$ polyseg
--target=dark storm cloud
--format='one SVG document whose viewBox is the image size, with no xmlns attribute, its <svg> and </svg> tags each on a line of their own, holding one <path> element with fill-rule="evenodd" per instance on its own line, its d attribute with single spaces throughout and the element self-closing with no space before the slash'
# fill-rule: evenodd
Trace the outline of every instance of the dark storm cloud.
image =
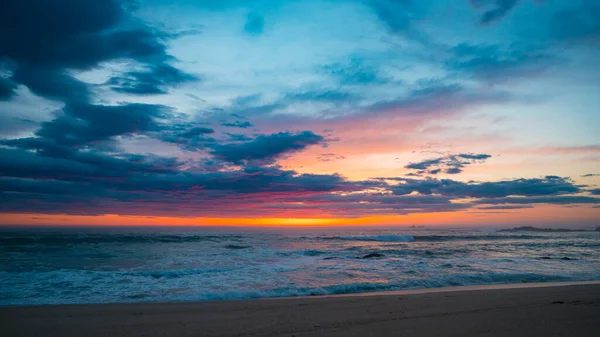
<svg viewBox="0 0 600 337">
<path fill-rule="evenodd" d="M 390 187 L 394 194 L 401 195 L 407 195 L 414 192 L 425 195 L 439 195 L 460 198 L 500 198 L 510 196 L 519 196 L 528 197 L 578 193 L 582 189 L 567 179 L 558 177 L 548 176 L 544 178 L 518 179 L 505 181 L 489 182 L 463 182 L 447 179 L 437 179 L 429 178 L 420 180 L 399 178 L 400 184 Z"/>
<path fill-rule="evenodd" d="M 180 136 L 185 137 L 193 137 L 206 134 L 210 134 L 214 133 L 214 129 L 205 127 L 192 127 L 180 133 Z"/>
<path fill-rule="evenodd" d="M 173 81 L 177 84 L 187 76 L 166 64 L 172 57 L 168 55 L 163 40 L 169 36 L 133 20 L 124 9 L 126 1 L 109 0 L 103 1 L 90 1 L 68 0 L 54 1 L 38 0 L 4 1 L 0 8 L 0 57 L 6 60 L 14 72 L 13 80 L 26 86 L 35 93 L 53 100 L 66 101 L 89 102 L 89 90 L 86 84 L 76 79 L 66 71 L 70 69 L 85 70 L 93 68 L 101 62 L 119 59 L 133 60 L 149 65 L 153 69 L 150 74 L 129 74 L 130 78 L 137 77 L 140 83 L 126 82 L 123 90 L 149 90 L 151 86 L 166 85 Z"/>
<path fill-rule="evenodd" d="M 476 163 L 480 163 L 492 157 L 488 154 L 481 154 L 465 153 L 463 154 L 450 154 L 445 156 L 407 164 L 405 168 L 419 171 L 411 173 L 414 176 L 427 175 L 435 175 L 444 172 L 447 174 L 457 174 L 462 173 L 464 167 Z"/>
<path fill-rule="evenodd" d="M 15 95 L 15 90 L 17 86 L 16 85 L 11 79 L 0 76 L 0 101 L 6 100 L 11 98 L 11 97 Z"/>
<path fill-rule="evenodd" d="M 499 20 L 509 13 L 517 4 L 520 0 L 470 0 L 472 6 L 477 9 L 481 8 L 485 11 L 481 14 L 480 22 L 483 26 Z"/>
<path fill-rule="evenodd" d="M 159 130 L 158 138 L 169 143 L 178 144 L 183 149 L 193 151 L 204 148 L 209 144 L 217 142 L 215 141 L 217 140 L 209 136 L 215 133 L 214 129 L 201 126 L 177 125 L 170 125 L 169 127 L 165 126 Z"/>
<path fill-rule="evenodd" d="M 268 161 L 273 160 L 280 156 L 290 154 L 302 150 L 311 145 L 321 144 L 325 141 L 324 137 L 316 134 L 310 131 L 305 131 L 298 133 L 283 132 L 267 135 L 260 135 L 249 141 L 238 143 L 217 144 L 213 146 L 211 153 L 216 157 L 222 160 L 233 163 L 238 164 L 248 161 L 256 160 L 261 161 L 265 160 Z"/>
<path fill-rule="evenodd" d="M 88 164 L 103 168 L 109 176 L 116 170 L 136 171 L 140 169 L 145 169 L 147 164 L 157 169 L 167 166 L 175 167 L 179 164 L 169 163 L 170 159 L 148 156 L 142 159 L 133 155 L 114 153 L 109 154 L 103 153 L 112 147 L 112 141 L 115 136 L 120 136 L 158 131 L 164 128 L 157 120 L 170 117 L 170 109 L 161 105 L 131 104 L 111 106 L 70 103 L 63 108 L 63 114 L 54 120 L 42 123 L 40 128 L 34 133 L 35 137 L 12 139 L 0 139 L 0 145 L 21 149 L 23 158 L 19 158 L 19 152 L 8 152 L 19 159 L 26 159 L 34 163 L 37 159 L 33 156 L 32 150 L 41 157 L 50 157 L 62 160 L 71 161 L 75 164 Z M 102 176 L 104 172 L 96 172 L 95 175 Z M 35 174 L 27 177 L 35 179 Z M 31 165 L 44 165 L 45 162 Z M 51 160 L 48 165 L 55 165 Z M 2 160 L 9 160 L 7 156 Z M 145 162 L 150 159 L 152 163 Z M 68 166 L 68 161 L 63 164 Z"/>
<path fill-rule="evenodd" d="M 88 85 L 69 75 L 65 69 L 49 67 L 21 65 L 13 74 L 13 80 L 27 86 L 29 90 L 38 95 L 52 100 L 74 102 L 80 102 L 84 103 L 90 101 L 90 91 Z"/>
<path fill-rule="evenodd" d="M 566 204 L 577 203 L 598 203 L 598 198 L 564 195 L 579 192 L 580 188 L 565 179 L 557 177 L 481 183 L 431 179 L 419 180 L 395 178 L 401 184 L 391 186 L 381 179 L 362 181 L 349 181 L 338 175 L 316 174 L 303 174 L 273 166 L 248 166 L 233 170 L 209 171 L 204 167 L 190 169 L 177 159 L 145 155 L 115 154 L 111 155 L 90 151 L 74 150 L 49 156 L 40 151 L 27 151 L 36 145 L 22 145 L 12 149 L 0 148 L 0 190 L 2 201 L 1 212 L 37 212 L 79 214 L 129 214 L 185 216 L 233 214 L 272 216 L 278 212 L 293 212 L 298 215 L 319 212 L 349 216 L 361 216 L 365 212 L 372 214 L 404 214 L 424 212 L 448 212 L 465 210 L 477 205 L 485 207 L 542 203 Z M 308 133 L 300 133 L 298 138 L 302 144 L 307 143 Z M 483 198 L 475 201 L 456 203 L 452 199 Z M 211 130 L 197 130 L 189 135 L 202 136 Z M 254 148 L 258 141 L 254 138 L 246 148 Z M 20 142 L 37 140 L 41 138 L 31 138 Z"/>
<path fill-rule="evenodd" d="M 197 81 L 198 77 L 182 72 L 182 71 L 167 64 L 159 64 L 154 66 L 150 70 L 144 71 L 135 71 L 127 72 L 117 77 L 112 77 L 107 83 L 114 91 L 132 94 L 144 95 L 167 94 L 167 87 L 188 82 Z"/>
<path fill-rule="evenodd" d="M 0 176 L 7 177 L 27 178 L 44 180 L 51 179 L 65 181 L 73 181 L 88 182 L 128 176 L 133 173 L 169 174 L 177 172 L 182 165 L 177 159 L 146 155 L 145 156 L 128 154 L 120 155 L 110 155 L 92 151 L 75 151 L 63 148 L 41 151 L 36 153 L 20 149 L 6 149 L 0 148 L 3 160 L 0 164 Z"/>
<path fill-rule="evenodd" d="M 81 104 L 67 104 L 63 110 L 65 114 L 52 121 L 42 123 L 41 128 L 35 133 L 39 137 L 52 140 L 58 144 L 75 147 L 94 142 L 105 141 L 115 136 L 136 133 L 142 133 L 147 131 L 158 130 L 157 118 L 165 118 L 169 116 L 170 108 L 159 105 L 137 104 L 130 104 L 113 106 Z"/>
<path fill-rule="evenodd" d="M 260 35 L 263 33 L 264 29 L 264 18 L 258 14 L 256 13 L 250 13 L 247 17 L 244 26 L 244 30 L 247 34 L 252 35 Z"/>
<path fill-rule="evenodd" d="M 53 158 L 17 149 L 0 149 L 3 159 L 0 163 L 0 194 L 3 202 L 0 212 L 38 212 L 80 214 L 103 214 L 107 213 L 130 214 L 161 214 L 186 216 L 211 212 L 221 213 L 246 208 L 250 206 L 256 207 L 271 202 L 273 198 L 314 194 L 336 191 L 359 191 L 374 185 L 368 182 L 350 182 L 338 175 L 300 174 L 275 167 L 246 167 L 235 171 L 191 172 L 183 170 L 178 162 L 166 158 L 130 155 L 126 158 L 95 157 L 81 158 L 82 152 L 75 152 L 71 158 Z"/>
<path fill-rule="evenodd" d="M 598 189 L 593 189 L 589 190 L 590 193 L 594 195 L 600 195 L 600 188 L 596 188 Z"/>
</svg>

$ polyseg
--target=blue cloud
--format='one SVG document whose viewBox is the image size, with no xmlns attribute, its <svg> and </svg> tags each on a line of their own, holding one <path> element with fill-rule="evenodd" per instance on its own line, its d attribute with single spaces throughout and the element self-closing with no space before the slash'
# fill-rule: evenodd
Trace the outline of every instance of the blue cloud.
<svg viewBox="0 0 600 337">
<path fill-rule="evenodd" d="M 447 179 L 434 179 L 430 178 L 421 180 L 414 179 L 398 178 L 401 183 L 390 188 L 396 195 L 406 195 L 415 192 L 425 195 L 430 195 L 434 194 L 439 195 L 460 198 L 499 198 L 511 196 L 522 196 L 526 197 L 555 195 L 576 193 L 581 191 L 581 188 L 575 185 L 570 181 L 564 178 L 550 176 L 543 178 L 521 179 L 493 182 L 463 182 Z"/>
<path fill-rule="evenodd" d="M 264 18 L 258 14 L 256 13 L 251 13 L 247 15 L 246 22 L 244 25 L 244 30 L 247 34 L 257 36 L 255 35 L 259 35 L 263 34 L 264 30 Z"/>
<path fill-rule="evenodd" d="M 446 62 L 446 66 L 449 71 L 461 73 L 476 79 L 491 83 L 498 83 L 521 78 L 536 76 L 551 68 L 561 63 L 560 59 L 554 56 L 549 53 L 532 50 L 506 50 L 496 45 L 477 45 L 462 43 L 451 48 L 452 58 Z"/>
<path fill-rule="evenodd" d="M 419 170 L 416 172 L 412 172 L 411 176 L 436 175 L 442 172 L 442 171 L 447 174 L 457 174 L 462 173 L 464 167 L 475 163 L 480 163 L 492 157 L 488 154 L 461 153 L 463 154 L 449 154 L 445 156 L 407 164 L 405 168 L 413 170 Z"/>
<path fill-rule="evenodd" d="M 255 126 L 251 123 L 247 121 L 236 121 L 234 122 L 227 122 L 221 123 L 222 126 L 240 128 L 247 128 Z"/>
<path fill-rule="evenodd" d="M 556 38 L 563 41 L 567 41 L 592 45 L 597 45 L 600 40 L 600 22 L 598 18 L 600 15 L 600 3 L 595 0 L 582 0 L 575 3 L 575 5 L 559 11 L 554 16 L 551 25 L 552 32 Z"/>
<path fill-rule="evenodd" d="M 66 101 L 89 102 L 90 96 L 88 85 L 72 76 L 67 70 L 87 70 L 96 67 L 99 63 L 112 60 L 132 60 L 148 65 L 153 69 L 150 74 L 128 73 L 129 79 L 122 90 L 129 92 L 150 92 L 149 86 L 156 86 L 156 81 L 164 85 L 175 78 L 175 84 L 180 83 L 182 78 L 191 79 L 166 64 L 172 57 L 167 53 L 164 41 L 169 35 L 134 21 L 121 2 L 116 0 L 96 1 L 83 1 L 69 0 L 48 2 L 44 0 L 25 0 L 4 5 L 0 13 L 0 38 L 3 42 L 0 48 L 0 58 L 7 60 L 13 72 L 12 81 L 26 86 L 35 93 L 53 100 Z M 137 79 L 142 83 L 133 83 Z"/>
<path fill-rule="evenodd" d="M 414 23 L 427 17 L 427 8 L 422 1 L 404 0 L 368 0 L 368 3 L 382 22 L 386 25 L 390 32 L 421 42 L 427 42 L 429 38 L 425 33 L 414 28 Z"/>
<path fill-rule="evenodd" d="M 481 16 L 480 21 L 481 24 L 486 25 L 494 22 L 499 20 L 508 14 L 517 4 L 520 0 L 470 0 L 471 4 L 476 8 L 484 7 L 484 11 Z"/>
<path fill-rule="evenodd" d="M 323 70 L 325 73 L 330 75 L 341 84 L 347 85 L 385 84 L 393 81 L 390 77 L 383 73 L 375 66 L 368 64 L 365 59 L 353 57 L 346 62 L 336 63 L 324 66 Z"/>
<path fill-rule="evenodd" d="M 8 100 L 10 98 L 15 95 L 16 84 L 11 80 L 7 78 L 0 76 L 0 101 L 4 100 Z"/>
<path fill-rule="evenodd" d="M 165 63 L 152 66 L 150 70 L 141 72 L 137 71 L 126 72 L 120 76 L 112 77 L 106 84 L 110 85 L 113 90 L 118 92 L 125 93 L 143 95 L 147 95 L 166 94 L 168 87 L 188 82 L 198 81 L 198 77 L 186 73 Z"/>
<path fill-rule="evenodd" d="M 512 205 L 527 204 L 531 205 L 536 204 L 551 204 L 558 205 L 581 204 L 600 204 L 600 198 L 596 198 L 587 196 L 539 196 L 537 197 L 521 198 L 513 197 L 486 199 L 481 199 L 475 202 L 476 204 L 493 205 Z"/>
<path fill-rule="evenodd" d="M 249 141 L 237 143 L 218 144 L 214 145 L 211 152 L 215 157 L 231 163 L 238 164 L 250 161 L 271 161 L 278 157 L 296 152 L 302 150 L 311 145 L 322 144 L 325 140 L 325 138 L 310 131 L 304 131 L 299 133 L 282 132 L 268 135 L 260 135 Z"/>
</svg>

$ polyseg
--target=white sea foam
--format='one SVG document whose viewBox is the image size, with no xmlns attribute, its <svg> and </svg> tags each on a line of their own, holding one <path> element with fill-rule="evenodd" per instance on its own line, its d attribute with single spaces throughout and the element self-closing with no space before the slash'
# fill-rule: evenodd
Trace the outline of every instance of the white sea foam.
<svg viewBox="0 0 600 337">
<path fill-rule="evenodd" d="M 480 284 L 558 281 L 600 280 L 600 256 L 597 251 L 600 241 L 599 233 L 555 233 L 528 237 L 480 232 L 418 231 L 401 234 L 387 230 L 292 233 L 239 233 L 203 232 L 198 228 L 198 232 L 136 233 L 54 233 L 0 232 L 0 305 L 210 300 L 322 295 Z M 370 255 L 376 258 L 363 258 Z"/>
<path fill-rule="evenodd" d="M 368 235 L 346 236 L 336 237 L 341 240 L 368 241 L 391 242 L 412 242 L 416 239 L 411 235 L 385 234 L 387 235 Z"/>
</svg>

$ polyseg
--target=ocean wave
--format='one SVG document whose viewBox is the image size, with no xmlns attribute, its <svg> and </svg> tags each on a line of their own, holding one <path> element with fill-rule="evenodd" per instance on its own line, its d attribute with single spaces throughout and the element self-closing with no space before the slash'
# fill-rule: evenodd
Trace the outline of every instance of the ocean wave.
<svg viewBox="0 0 600 337">
<path fill-rule="evenodd" d="M 551 237 L 544 236 L 524 235 L 454 235 L 425 235 L 421 236 L 415 236 L 415 241 L 425 241 L 429 242 L 442 241 L 484 241 L 507 240 L 525 240 L 542 239 L 546 238 L 551 239 Z"/>
<path fill-rule="evenodd" d="M 224 246 L 224 248 L 230 249 L 233 250 L 238 250 L 252 248 L 252 246 L 244 245 L 241 245 L 229 244 Z"/>
<path fill-rule="evenodd" d="M 175 243 L 198 242 L 211 242 L 238 241 L 242 240 L 245 236 L 237 235 L 164 235 L 150 234 L 146 235 L 142 234 L 63 234 L 59 235 L 17 236 L 0 237 L 0 245 L 16 245 L 20 246 L 29 245 L 56 245 L 79 244 L 95 244 L 118 243 Z"/>
<path fill-rule="evenodd" d="M 315 239 L 330 240 L 353 241 L 393 242 L 433 242 L 456 241 L 477 241 L 510 240 L 550 239 L 553 237 L 543 236 L 521 235 L 411 235 L 389 234 L 384 235 L 367 235 L 347 236 L 319 237 Z M 305 237 L 305 239 L 314 239 L 314 238 Z"/>
<path fill-rule="evenodd" d="M 207 274 L 216 273 L 224 273 L 233 271 L 238 268 L 208 268 L 204 269 L 185 269 L 163 270 L 150 270 L 146 271 L 126 272 L 122 275 L 135 276 L 139 276 L 157 278 L 180 278 L 188 276 Z"/>
<path fill-rule="evenodd" d="M 339 295 L 401 290 L 436 288 L 452 286 L 462 286 L 492 284 L 500 284 L 546 282 L 552 282 L 582 280 L 587 280 L 587 278 L 577 278 L 555 275 L 550 275 L 530 273 L 476 273 L 474 274 L 451 275 L 439 277 L 409 279 L 398 282 L 361 282 L 329 285 L 320 287 L 283 287 L 271 289 L 259 290 L 216 291 L 193 295 L 177 296 L 170 299 L 176 301 L 219 300 L 232 300 L 268 298 Z"/>
<path fill-rule="evenodd" d="M 411 242 L 416 240 L 412 235 L 403 235 L 390 234 L 386 235 L 361 236 L 344 236 L 326 237 L 322 239 L 329 240 L 334 240 L 355 241 L 367 241 L 390 242 Z"/>
<path fill-rule="evenodd" d="M 483 272 L 455 273 L 439 275 L 423 275 L 404 273 L 404 278 L 393 279 L 377 282 L 366 282 L 334 283 L 322 285 L 308 283 L 274 287 L 277 283 L 266 284 L 258 288 L 248 288 L 248 282 L 231 283 L 227 288 L 223 288 L 223 281 L 229 278 L 224 275 L 234 272 L 238 275 L 244 275 L 243 270 L 235 270 L 231 268 L 207 268 L 203 269 L 157 270 L 119 272 L 72 270 L 59 270 L 47 273 L 26 272 L 20 273 L 0 272 L 0 279 L 5 287 L 0 294 L 0 305 L 28 305 L 126 302 L 145 302 L 222 300 L 349 294 L 358 293 L 471 285 L 567 281 L 580 281 L 598 279 L 598 273 L 573 273 L 569 274 L 506 272 Z M 443 268 L 452 268 L 452 265 L 444 265 Z M 251 278 L 250 274 L 243 278 Z"/>
</svg>

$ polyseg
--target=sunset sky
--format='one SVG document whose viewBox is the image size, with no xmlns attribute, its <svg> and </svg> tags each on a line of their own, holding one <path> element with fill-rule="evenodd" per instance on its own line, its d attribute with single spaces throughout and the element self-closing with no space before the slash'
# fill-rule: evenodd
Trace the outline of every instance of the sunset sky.
<svg viewBox="0 0 600 337">
<path fill-rule="evenodd" d="M 25 0 L 0 3 L 0 225 L 491 225 L 495 226 L 534 225 L 582 227 L 600 225 L 600 1 L 592 0 L 106 0 Z"/>
</svg>

